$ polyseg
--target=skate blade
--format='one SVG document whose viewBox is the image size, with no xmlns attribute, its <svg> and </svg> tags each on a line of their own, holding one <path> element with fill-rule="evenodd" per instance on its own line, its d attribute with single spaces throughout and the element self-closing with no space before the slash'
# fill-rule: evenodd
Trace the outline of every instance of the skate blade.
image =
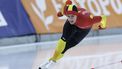
<svg viewBox="0 0 122 69">
<path fill-rule="evenodd" d="M 43 68 L 39 67 L 38 69 L 49 69 L 47 68 Z"/>
</svg>

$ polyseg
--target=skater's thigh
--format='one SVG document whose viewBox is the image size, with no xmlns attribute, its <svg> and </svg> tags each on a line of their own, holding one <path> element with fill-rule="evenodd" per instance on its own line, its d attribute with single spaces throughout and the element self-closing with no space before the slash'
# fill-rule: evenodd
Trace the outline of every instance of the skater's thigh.
<svg viewBox="0 0 122 69">
<path fill-rule="evenodd" d="M 73 26 L 67 21 L 66 21 L 63 28 L 63 33 L 61 37 L 62 39 L 67 40 L 71 35 L 74 29 L 73 30 L 74 26 Z"/>
<path fill-rule="evenodd" d="M 70 47 L 77 45 L 79 42 L 80 44 L 80 40 L 81 41 L 86 37 L 90 30 L 91 29 L 87 29 L 83 30 L 85 29 L 81 30 L 83 29 L 76 31 L 68 40 L 68 42 L 67 42 L 69 46 L 72 46 Z"/>
</svg>

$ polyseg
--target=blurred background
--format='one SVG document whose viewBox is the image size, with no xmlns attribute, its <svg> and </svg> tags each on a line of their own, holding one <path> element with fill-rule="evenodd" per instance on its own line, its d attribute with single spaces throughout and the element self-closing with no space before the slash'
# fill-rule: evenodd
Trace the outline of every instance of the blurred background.
<svg viewBox="0 0 122 69">
<path fill-rule="evenodd" d="M 38 66 L 43 62 L 47 60 L 53 54 L 56 44 L 57 40 L 61 37 L 63 26 L 66 19 L 66 17 L 65 16 L 61 17 L 62 18 L 57 17 L 57 12 L 61 10 L 61 9 L 65 3 L 66 0 L 0 0 L 0 69 L 17 69 L 15 68 L 22 69 L 38 69 Z M 107 28 L 103 30 L 98 30 L 98 26 L 97 24 L 93 26 L 93 28 L 88 35 L 82 42 L 72 49 L 68 51 L 64 57 L 58 63 L 54 68 L 55 69 L 89 69 L 92 67 L 96 67 L 96 69 L 121 69 L 122 67 L 121 63 L 122 59 L 122 29 L 122 0 L 72 0 L 73 4 L 74 4 L 80 7 L 85 8 L 89 11 L 94 15 L 106 15 L 107 17 Z"/>
</svg>

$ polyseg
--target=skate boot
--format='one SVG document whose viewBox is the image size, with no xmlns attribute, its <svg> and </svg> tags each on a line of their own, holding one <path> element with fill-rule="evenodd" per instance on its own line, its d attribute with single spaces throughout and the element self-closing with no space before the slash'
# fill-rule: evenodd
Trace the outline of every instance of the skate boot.
<svg viewBox="0 0 122 69">
<path fill-rule="evenodd" d="M 49 61 L 48 61 L 39 66 L 39 69 L 49 69 L 57 62 L 55 62 L 51 60 Z"/>
</svg>

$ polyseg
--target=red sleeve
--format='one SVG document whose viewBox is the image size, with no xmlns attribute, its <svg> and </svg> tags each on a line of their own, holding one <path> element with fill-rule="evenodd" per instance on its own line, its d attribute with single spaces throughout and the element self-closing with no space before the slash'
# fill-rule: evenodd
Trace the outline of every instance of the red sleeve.
<svg viewBox="0 0 122 69">
<path fill-rule="evenodd" d="M 57 16 L 60 17 L 66 14 L 66 10 L 67 6 L 65 5 L 62 9 L 62 10 L 57 13 Z"/>
<path fill-rule="evenodd" d="M 86 11 L 86 9 L 84 8 L 79 8 L 78 6 L 78 11 Z"/>
<path fill-rule="evenodd" d="M 92 24 L 100 22 L 102 18 L 101 16 L 94 16 L 84 8 L 78 8 L 78 10 L 79 10 L 81 15 L 84 16 L 85 19 L 89 21 L 91 21 Z"/>
<path fill-rule="evenodd" d="M 83 12 L 87 12 L 88 11 L 84 8 L 78 8 L 78 12 L 79 10 L 82 15 Z"/>
<path fill-rule="evenodd" d="M 94 16 L 92 20 L 93 23 L 97 23 L 101 21 L 102 19 L 102 17 L 100 16 Z"/>
<path fill-rule="evenodd" d="M 72 1 L 68 0 L 65 2 L 65 4 L 62 9 L 62 10 L 57 13 L 57 16 L 60 17 L 66 14 L 66 12 L 67 6 L 72 4 Z"/>
<path fill-rule="evenodd" d="M 63 9 L 63 13 L 65 16 L 66 13 L 67 5 L 65 5 Z"/>
</svg>

